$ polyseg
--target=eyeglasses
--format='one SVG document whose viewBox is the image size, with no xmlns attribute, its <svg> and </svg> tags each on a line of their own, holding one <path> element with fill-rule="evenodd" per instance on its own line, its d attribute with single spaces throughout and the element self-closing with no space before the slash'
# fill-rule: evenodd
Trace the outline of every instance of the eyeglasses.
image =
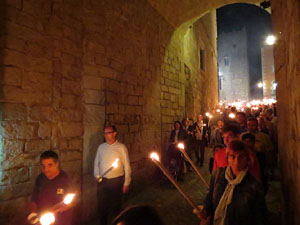
<svg viewBox="0 0 300 225">
<path fill-rule="evenodd" d="M 232 154 L 228 154 L 228 157 L 232 158 L 234 161 L 235 159 L 242 160 L 247 159 L 247 155 L 245 154 L 236 155 Z"/>
<path fill-rule="evenodd" d="M 115 131 L 110 131 L 112 132 L 104 132 L 105 135 L 113 133 L 115 133 Z"/>
</svg>

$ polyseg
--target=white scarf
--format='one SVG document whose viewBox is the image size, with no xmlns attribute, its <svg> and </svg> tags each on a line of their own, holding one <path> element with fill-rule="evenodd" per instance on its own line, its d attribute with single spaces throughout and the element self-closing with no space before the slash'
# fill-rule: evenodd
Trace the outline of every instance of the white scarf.
<svg viewBox="0 0 300 225">
<path fill-rule="evenodd" d="M 225 177 L 228 182 L 228 183 L 216 209 L 214 217 L 213 225 L 224 225 L 227 212 L 227 208 L 228 206 L 231 202 L 234 191 L 235 186 L 239 184 L 240 184 L 243 179 L 245 176 L 248 170 L 248 168 L 242 171 L 234 178 L 232 172 L 230 168 L 230 166 L 227 166 L 225 173 Z"/>
</svg>

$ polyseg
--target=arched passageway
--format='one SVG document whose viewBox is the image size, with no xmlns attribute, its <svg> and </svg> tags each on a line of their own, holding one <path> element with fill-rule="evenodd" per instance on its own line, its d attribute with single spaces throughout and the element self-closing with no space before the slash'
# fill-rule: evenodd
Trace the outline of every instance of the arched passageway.
<svg viewBox="0 0 300 225">
<path fill-rule="evenodd" d="M 195 1 L 159 1 L 133 0 L 124 2 L 120 0 L 107 1 L 87 0 L 57 1 L 20 1 L 2 1 L 0 22 L 1 36 L 1 160 L 1 222 L 12 219 L 25 208 L 34 183 L 34 179 L 39 172 L 39 156 L 42 151 L 49 148 L 55 149 L 60 155 L 62 168 L 70 174 L 82 196 L 82 219 L 85 220 L 95 212 L 96 204 L 95 197 L 96 188 L 92 173 L 94 157 L 97 146 L 103 139 L 102 128 L 105 123 L 115 123 L 118 127 L 120 140 L 126 143 L 129 149 L 135 180 L 149 176 L 153 167 L 148 159 L 148 150 L 154 148 L 161 149 L 164 143 L 164 131 L 170 129 L 170 124 L 175 117 L 179 118 L 186 115 L 185 102 L 189 100 L 185 95 L 185 85 L 183 77 L 188 75 L 192 70 L 183 64 L 185 56 L 179 38 L 184 36 L 190 25 L 208 12 L 226 4 L 240 2 L 257 3 L 257 1 Z M 283 132 L 279 135 L 284 180 L 286 220 L 288 224 L 299 224 L 297 216 L 300 209 L 298 201 L 298 186 L 299 126 L 299 99 L 297 89 L 299 81 L 299 28 L 299 0 L 279 0 L 272 2 L 272 13 L 274 32 L 279 38 L 275 51 L 276 78 L 278 85 L 279 130 Z M 214 25 L 213 19 L 207 14 L 197 26 L 204 30 L 204 23 Z M 216 33 L 208 38 L 204 36 L 199 44 L 204 46 L 212 38 L 216 38 Z M 209 43 L 212 63 L 215 61 L 214 45 Z M 190 104 L 190 111 L 200 111 L 202 106 Z M 217 98 L 210 98 L 210 103 L 217 102 Z M 217 90 L 217 86 L 211 85 L 210 90 Z M 216 82 L 217 78 L 213 78 L 208 82 Z M 168 75 L 164 74 L 164 69 L 168 70 Z M 162 82 L 168 83 L 163 87 Z"/>
</svg>

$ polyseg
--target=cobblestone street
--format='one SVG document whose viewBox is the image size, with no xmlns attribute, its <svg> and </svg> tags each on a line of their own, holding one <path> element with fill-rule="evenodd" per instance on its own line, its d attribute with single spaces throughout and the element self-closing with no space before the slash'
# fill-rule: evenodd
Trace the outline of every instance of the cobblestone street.
<svg viewBox="0 0 300 225">
<path fill-rule="evenodd" d="M 131 205 L 138 204 L 145 204 L 153 206 L 158 212 L 166 225 L 194 225 L 199 224 L 199 220 L 192 212 L 192 208 L 171 183 L 162 181 L 158 181 L 144 188 L 138 192 L 133 191 L 125 197 L 124 208 Z M 275 180 L 269 183 L 270 184 L 269 191 L 266 197 L 266 200 L 269 213 L 268 218 L 269 224 L 274 225 L 281 225 L 280 210 L 280 194 L 281 188 L 279 178 L 279 173 L 277 170 L 276 172 Z M 183 189 L 191 198 L 196 204 L 202 204 L 207 192 L 207 190 L 195 172 L 187 172 L 184 177 L 184 181 L 180 182 L 180 184 Z M 210 175 L 208 171 L 208 162 L 209 156 L 206 156 L 206 160 L 202 168 L 200 168 L 200 172 L 204 175 L 207 181 L 209 181 Z M 95 220 L 90 225 L 95 225 L 99 223 Z M 211 149 L 206 149 L 207 154 Z"/>
</svg>

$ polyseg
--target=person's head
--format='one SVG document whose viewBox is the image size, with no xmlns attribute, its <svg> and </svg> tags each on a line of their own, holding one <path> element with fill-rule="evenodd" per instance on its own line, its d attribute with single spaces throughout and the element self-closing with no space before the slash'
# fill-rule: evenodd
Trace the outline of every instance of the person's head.
<svg viewBox="0 0 300 225">
<path fill-rule="evenodd" d="M 213 146 L 213 150 L 214 152 L 224 148 L 225 146 L 222 144 L 216 144 Z"/>
<path fill-rule="evenodd" d="M 225 126 L 223 130 L 223 137 L 224 143 L 227 147 L 228 146 L 230 142 L 234 140 L 238 140 L 239 138 L 239 128 L 235 125 L 230 124 L 230 125 Z"/>
<path fill-rule="evenodd" d="M 258 122 L 256 118 L 254 117 L 250 117 L 249 119 L 248 117 L 247 124 L 247 130 L 252 133 L 256 132 L 258 128 Z"/>
<path fill-rule="evenodd" d="M 140 206 L 136 205 L 138 206 L 133 206 L 129 207 L 124 210 L 114 219 L 113 224 L 114 225 L 163 225 L 163 224 L 156 210 L 149 206 Z"/>
<path fill-rule="evenodd" d="M 258 127 L 263 128 L 267 127 L 266 126 L 265 118 L 261 116 L 257 118 L 258 122 Z"/>
<path fill-rule="evenodd" d="M 227 154 L 228 165 L 230 166 L 232 173 L 236 176 L 242 171 L 246 169 L 248 166 L 249 156 L 248 152 L 247 147 L 242 141 L 238 140 L 234 140 L 229 144 Z"/>
<path fill-rule="evenodd" d="M 200 114 L 198 114 L 197 118 L 197 122 L 201 122 L 203 120 L 203 116 Z"/>
<path fill-rule="evenodd" d="M 255 135 L 254 135 L 251 133 L 246 133 L 242 135 L 242 141 L 252 150 L 254 150 L 255 143 L 255 139 L 256 141 Z"/>
<path fill-rule="evenodd" d="M 181 125 L 180 121 L 175 121 L 173 125 L 174 125 L 174 130 L 180 130 L 181 129 Z"/>
<path fill-rule="evenodd" d="M 243 112 L 240 112 L 236 113 L 236 121 L 240 124 L 238 125 L 242 125 L 241 126 L 246 124 L 246 114 Z"/>
<path fill-rule="evenodd" d="M 236 113 L 237 111 L 236 107 L 231 107 L 231 112 Z"/>
<path fill-rule="evenodd" d="M 117 130 L 115 126 L 113 125 L 109 125 L 105 127 L 104 131 L 105 139 L 108 144 L 113 144 L 116 140 Z"/>
<path fill-rule="evenodd" d="M 272 118 L 273 114 L 273 109 L 269 108 L 264 112 L 266 113 L 266 117 L 269 119 Z"/>
<path fill-rule="evenodd" d="M 218 119 L 217 124 L 218 129 L 223 130 L 224 126 L 224 121 L 223 120 L 219 120 Z"/>
<path fill-rule="evenodd" d="M 40 163 L 42 170 L 42 171 L 46 177 L 50 180 L 55 178 L 59 173 L 60 172 L 58 155 L 57 153 L 51 150 L 49 150 L 43 152 L 40 157 Z"/>
<path fill-rule="evenodd" d="M 187 127 L 188 127 L 189 123 L 189 120 L 186 118 L 185 117 L 182 121 L 182 126 Z"/>
</svg>

